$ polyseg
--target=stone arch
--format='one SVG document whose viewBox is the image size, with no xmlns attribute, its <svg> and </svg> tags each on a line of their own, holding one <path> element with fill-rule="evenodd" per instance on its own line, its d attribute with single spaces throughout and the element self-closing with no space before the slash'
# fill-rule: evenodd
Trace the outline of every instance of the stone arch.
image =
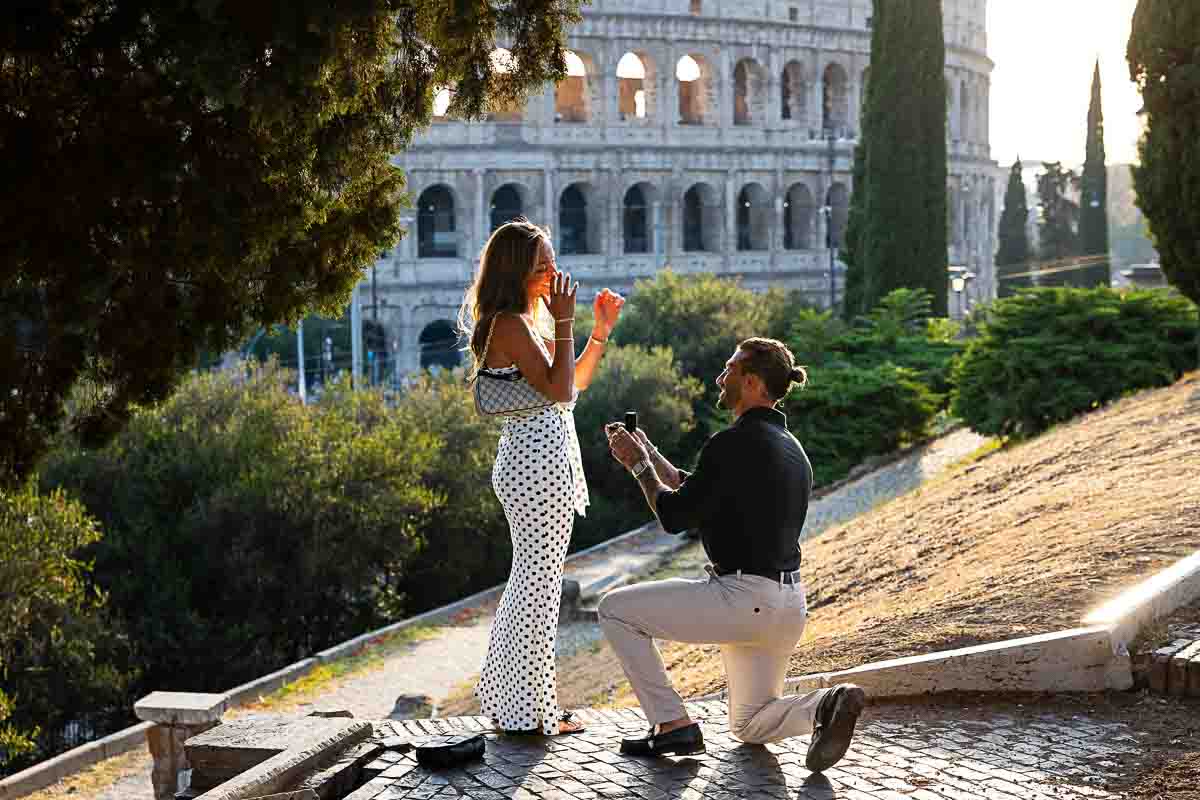
<svg viewBox="0 0 1200 800">
<path fill-rule="evenodd" d="M 524 107 L 519 101 L 507 99 L 497 99 L 488 114 L 487 118 L 490 122 L 513 123 L 522 122 L 524 115 Z M 491 51 L 489 59 L 493 73 L 505 73 L 512 72 L 514 59 L 512 52 L 504 48 L 496 48 Z"/>
<path fill-rule="evenodd" d="M 504 223 L 524 214 L 527 199 L 525 190 L 520 184 L 512 183 L 505 183 L 493 191 L 490 204 L 490 230 L 494 231 Z"/>
<path fill-rule="evenodd" d="M 803 250 L 812 248 L 812 235 L 815 206 L 812 193 L 805 183 L 796 183 L 789 188 L 784 200 L 784 250 Z"/>
<path fill-rule="evenodd" d="M 460 335 L 454 322 L 446 319 L 438 319 L 426 325 L 418 336 L 419 364 L 422 369 L 436 367 L 450 369 L 461 365 L 464 355 L 460 347 Z"/>
<path fill-rule="evenodd" d="M 446 121 L 447 117 L 447 112 L 453 98 L 453 92 L 448 88 L 443 86 L 441 87 L 436 87 L 431 112 L 433 121 L 438 122 Z"/>
<path fill-rule="evenodd" d="M 718 193 L 710 184 L 703 182 L 694 183 L 684 194 L 682 206 L 683 228 L 683 250 L 689 252 L 716 252 L 720 251 L 721 206 Z"/>
<path fill-rule="evenodd" d="M 678 84 L 679 100 L 679 124 L 690 125 L 713 125 L 716 121 L 716 106 L 713 79 L 713 71 L 707 59 L 697 54 L 685 54 L 676 62 L 676 80 Z"/>
<path fill-rule="evenodd" d="M 657 199 L 657 191 L 650 183 L 640 182 L 628 188 L 624 195 L 622 203 L 622 230 L 623 252 L 629 254 L 655 252 L 655 238 L 653 205 Z"/>
<path fill-rule="evenodd" d="M 558 236 L 559 240 L 558 255 L 583 255 L 600 253 L 601 204 L 596 202 L 595 191 L 591 184 L 584 182 L 575 182 L 564 188 L 559 198 Z"/>
<path fill-rule="evenodd" d="M 740 251 L 760 251 L 770 249 L 770 220 L 772 212 L 772 203 L 765 189 L 759 183 L 748 183 L 740 191 L 737 198 L 737 214 L 736 249 Z"/>
<path fill-rule="evenodd" d="M 808 90 L 803 65 L 799 62 L 794 60 L 787 63 L 783 69 L 780 82 L 781 92 L 781 119 L 791 121 L 802 126 L 807 120 L 807 106 Z"/>
<path fill-rule="evenodd" d="M 827 236 L 829 246 L 837 248 L 843 248 L 846 225 L 848 216 L 849 194 L 846 186 L 840 182 L 835 182 L 829 189 L 826 196 L 826 204 L 830 209 L 830 218 Z"/>
<path fill-rule="evenodd" d="M 557 83 L 555 90 L 555 107 L 554 122 L 559 123 L 582 123 L 589 122 L 592 116 L 595 67 L 593 59 L 584 52 L 566 50 L 567 76 Z"/>
<path fill-rule="evenodd" d="M 743 58 L 738 61 L 734 68 L 733 121 L 735 125 L 746 125 L 766 120 L 766 76 L 763 68 L 754 58 Z"/>
<path fill-rule="evenodd" d="M 825 131 L 836 131 L 847 126 L 849 118 L 849 107 L 848 78 L 845 68 L 835 62 L 827 65 L 823 73 L 822 86 L 822 126 Z"/>
<path fill-rule="evenodd" d="M 618 89 L 618 116 L 621 121 L 646 120 L 653 119 L 656 113 L 657 102 L 656 83 L 656 72 L 653 59 L 644 51 L 627 51 L 618 62 L 616 70 Z"/>
<path fill-rule="evenodd" d="M 452 189 L 444 184 L 436 184 L 425 189 L 419 197 L 417 206 L 418 258 L 457 258 L 459 254 L 458 247 L 458 236 L 456 228 L 456 205 Z"/>
</svg>

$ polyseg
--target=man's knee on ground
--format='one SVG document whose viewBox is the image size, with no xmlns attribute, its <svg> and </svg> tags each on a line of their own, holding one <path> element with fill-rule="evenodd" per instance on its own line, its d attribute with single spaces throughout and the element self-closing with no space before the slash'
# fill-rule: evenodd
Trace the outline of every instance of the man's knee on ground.
<svg viewBox="0 0 1200 800">
<path fill-rule="evenodd" d="M 754 713 L 736 713 L 731 709 L 729 715 L 729 726 L 731 735 L 740 741 L 749 744 L 765 744 L 775 740 L 765 734 L 760 726 L 754 726 Z"/>
</svg>

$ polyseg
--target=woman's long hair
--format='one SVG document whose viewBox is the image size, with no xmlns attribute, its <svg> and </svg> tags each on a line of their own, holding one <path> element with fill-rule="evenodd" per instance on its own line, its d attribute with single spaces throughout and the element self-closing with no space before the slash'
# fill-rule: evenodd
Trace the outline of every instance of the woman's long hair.
<svg viewBox="0 0 1200 800">
<path fill-rule="evenodd" d="M 477 366 L 482 366 L 483 351 L 492 319 L 496 314 L 504 312 L 523 314 L 528 311 L 527 280 L 536 268 L 541 240 L 551 238 L 548 231 L 521 216 L 498 227 L 484 245 L 476 278 L 468 289 L 458 316 L 458 326 L 461 334 L 469 339 L 469 346 Z"/>
</svg>

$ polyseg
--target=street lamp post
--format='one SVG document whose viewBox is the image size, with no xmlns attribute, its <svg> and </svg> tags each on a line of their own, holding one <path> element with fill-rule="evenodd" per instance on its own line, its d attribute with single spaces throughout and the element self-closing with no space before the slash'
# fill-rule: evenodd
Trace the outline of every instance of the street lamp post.
<svg viewBox="0 0 1200 800">
<path fill-rule="evenodd" d="M 827 204 L 821 207 L 820 211 L 826 222 L 825 239 L 826 247 L 829 252 L 829 275 L 830 311 L 834 310 L 836 306 L 836 280 L 835 267 L 836 249 L 834 242 L 832 216 L 833 208 Z"/>
</svg>

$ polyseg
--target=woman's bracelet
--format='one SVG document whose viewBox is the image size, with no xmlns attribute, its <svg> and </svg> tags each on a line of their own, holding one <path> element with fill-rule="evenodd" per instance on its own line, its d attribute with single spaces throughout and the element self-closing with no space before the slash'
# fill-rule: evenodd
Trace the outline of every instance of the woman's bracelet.
<svg viewBox="0 0 1200 800">
<path fill-rule="evenodd" d="M 607 339 L 602 340 L 598 339 L 594 336 L 588 336 L 591 340 L 602 346 L 606 345 L 608 341 Z"/>
<path fill-rule="evenodd" d="M 576 318 L 573 316 L 568 318 L 554 319 L 555 324 L 556 323 L 573 322 Z"/>
<path fill-rule="evenodd" d="M 574 341 L 574 337 L 557 337 L 553 340 L 556 341 Z"/>
</svg>

